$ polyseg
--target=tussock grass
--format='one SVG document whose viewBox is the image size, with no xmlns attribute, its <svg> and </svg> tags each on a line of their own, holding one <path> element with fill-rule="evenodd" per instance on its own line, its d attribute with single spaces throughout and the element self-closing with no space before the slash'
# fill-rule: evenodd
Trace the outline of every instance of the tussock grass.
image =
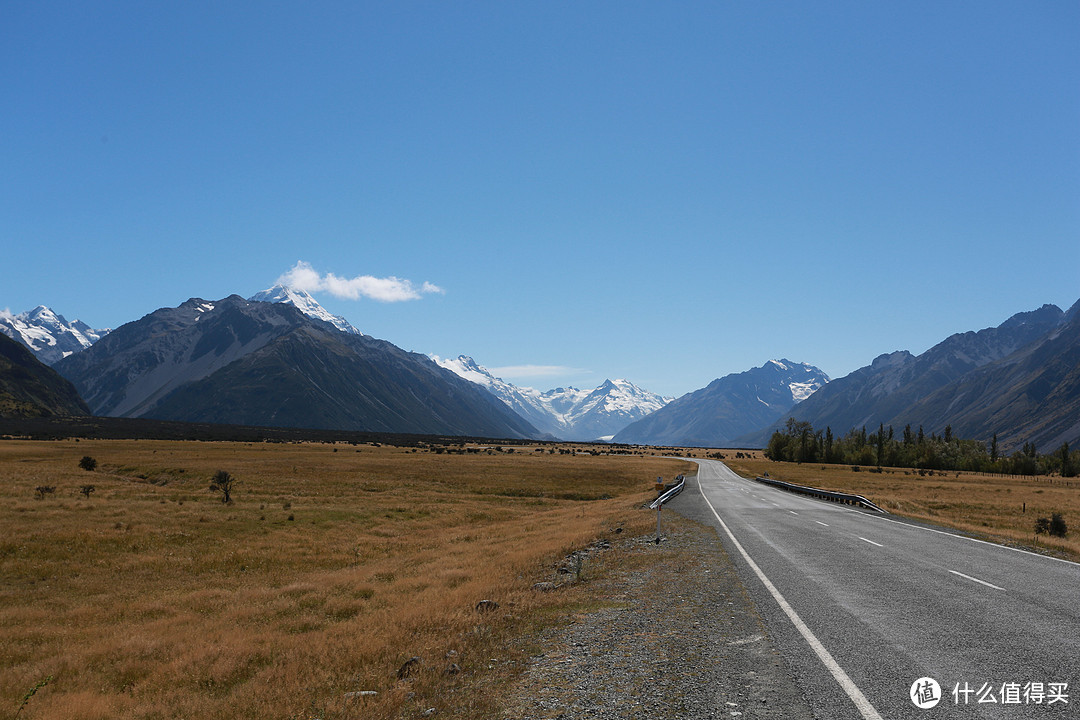
<svg viewBox="0 0 1080 720">
<path fill-rule="evenodd" d="M 866 465 L 854 470 L 852 466 L 770 462 L 758 453 L 746 453 L 747 458 L 735 459 L 733 451 L 723 451 L 727 456 L 726 462 L 733 470 L 747 476 L 760 475 L 767 471 L 772 478 L 826 489 L 863 495 L 889 512 L 985 536 L 1009 544 L 1033 547 L 1080 562 L 1080 478 L 1009 476 L 949 471 L 920 475 L 918 470 L 885 467 L 880 474 Z M 1066 538 L 1034 534 L 1036 518 L 1049 517 L 1054 513 L 1062 513 L 1071 530 Z"/>
<path fill-rule="evenodd" d="M 410 718 L 433 706 L 449 717 L 486 718 L 498 704 L 500 689 L 525 661 L 507 639 L 532 633 L 566 606 L 587 597 L 581 585 L 546 594 L 531 590 L 563 556 L 622 526 L 629 532 L 646 532 L 652 516 L 637 509 L 651 494 L 654 477 L 687 471 L 686 463 L 654 457 L 552 454 L 543 452 L 440 454 L 391 447 L 142 441 L 0 441 L 0 715 L 15 713 L 27 691 L 50 675 L 53 679 L 28 701 L 19 718 Z M 226 470 L 238 479 L 228 506 L 208 486 L 217 470 Z M 397 670 L 413 655 L 423 659 L 409 679 L 398 680 Z M 500 603 L 495 612 L 478 613 L 474 606 L 485 598 Z M 55 484 L 55 494 L 37 500 L 34 487 Z M 78 468 L 86 454 L 99 460 L 93 473 Z M 78 492 L 89 481 L 97 487 L 89 499 Z M 376 696 L 347 696 L 368 689 Z M 455 662 L 460 672 L 443 674 Z"/>
</svg>

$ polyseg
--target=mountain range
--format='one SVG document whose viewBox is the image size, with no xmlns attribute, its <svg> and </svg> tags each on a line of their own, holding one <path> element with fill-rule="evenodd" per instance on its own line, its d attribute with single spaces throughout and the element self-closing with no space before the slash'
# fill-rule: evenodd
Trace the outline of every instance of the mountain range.
<svg viewBox="0 0 1080 720">
<path fill-rule="evenodd" d="M 59 361 L 55 368 L 71 381 L 96 415 L 263 426 L 322 428 L 402 433 L 463 435 L 502 438 L 536 437 L 538 431 L 482 389 L 437 366 L 427 356 L 405 352 L 390 343 L 340 329 L 330 322 L 309 316 L 290 302 L 249 301 L 235 295 L 214 302 L 193 298 L 175 308 L 164 308 L 117 328 L 89 348 Z"/>
<path fill-rule="evenodd" d="M 988 441 L 994 434 L 1005 451 L 1030 442 L 1043 449 L 1080 441 L 1080 301 L 1066 312 L 1052 305 L 1014 315 L 996 327 L 952 335 L 920 355 L 902 351 L 880 355 L 871 364 L 835 381 L 813 366 L 782 359 L 722 378 L 675 400 L 660 397 L 624 380 L 607 380 L 595 389 L 558 388 L 543 392 L 506 383 L 467 356 L 447 360 L 411 353 L 366 335 L 343 318 L 327 312 L 308 293 L 278 285 L 245 300 L 235 295 L 214 302 L 193 298 L 175 308 L 163 308 L 110 332 L 67 320 L 43 305 L 19 315 L 0 311 L 0 333 L 6 336 L 0 366 L 0 415 L 101 415 L 249 425 L 511 438 L 538 438 L 664 445 L 761 447 L 790 417 L 841 433 L 863 426 L 922 426 L 927 433 L 942 433 L 950 425 L 953 435 Z M 70 387 L 47 368 L 48 364 L 73 384 L 85 405 L 70 396 Z"/>
<path fill-rule="evenodd" d="M 519 387 L 498 378 L 470 357 L 462 355 L 454 359 L 443 359 L 432 355 L 436 363 L 462 377 L 483 387 L 542 432 L 560 440 L 583 441 L 608 440 L 624 427 L 660 409 L 672 400 L 640 388 L 625 379 L 607 380 L 595 389 L 557 388 L 543 392 L 530 388 Z"/>
<path fill-rule="evenodd" d="M 840 433 L 855 428 L 922 426 L 925 432 L 942 434 L 948 425 L 955 436 L 989 441 L 995 433 L 1002 449 L 1015 449 L 1027 441 L 1047 449 L 1080 439 L 1080 301 L 1067 312 L 1050 304 L 1033 311 L 1018 313 L 996 327 L 953 335 L 918 356 L 904 350 L 879 356 L 872 363 L 826 385 L 769 427 L 739 437 L 737 443 L 763 447 L 774 430 L 781 428 L 789 417 Z"/>
<path fill-rule="evenodd" d="M 784 359 L 770 361 L 758 368 L 716 379 L 705 388 L 686 394 L 648 416 L 629 425 L 615 435 L 613 441 L 619 443 L 682 446 L 725 447 L 740 436 L 771 424 L 829 382 L 828 376 L 817 367 Z"/>
</svg>

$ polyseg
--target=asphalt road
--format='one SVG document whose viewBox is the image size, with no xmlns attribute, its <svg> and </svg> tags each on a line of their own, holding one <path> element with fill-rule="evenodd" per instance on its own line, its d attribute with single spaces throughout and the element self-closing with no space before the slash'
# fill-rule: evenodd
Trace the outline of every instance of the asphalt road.
<svg viewBox="0 0 1080 720">
<path fill-rule="evenodd" d="M 720 537 L 818 718 L 1080 718 L 1080 566 L 964 537 L 945 530 L 789 493 L 739 477 L 718 461 L 699 461 L 699 474 L 668 507 L 716 527 Z M 917 679 L 931 677 L 940 685 L 939 703 L 931 708 L 918 708 L 909 695 Z"/>
</svg>

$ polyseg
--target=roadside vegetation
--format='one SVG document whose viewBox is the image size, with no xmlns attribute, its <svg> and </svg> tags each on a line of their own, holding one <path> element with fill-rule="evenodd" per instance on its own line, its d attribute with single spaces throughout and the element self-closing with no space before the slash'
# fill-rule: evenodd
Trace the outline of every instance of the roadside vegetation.
<svg viewBox="0 0 1080 720">
<path fill-rule="evenodd" d="M 816 431 L 810 423 L 789 418 L 783 431 L 774 432 L 764 452 L 767 458 L 778 461 L 899 467 L 924 470 L 965 471 L 1035 476 L 1056 474 L 1066 477 L 1075 477 L 1080 471 L 1080 449 L 1070 449 L 1067 441 L 1049 454 L 1041 454 L 1032 442 L 1009 454 L 1000 453 L 996 434 L 988 444 L 956 437 L 948 425 L 940 437 L 935 434 L 926 435 L 921 426 L 914 430 L 909 424 L 900 432 L 881 424 L 876 432 L 868 434 L 866 428 L 852 429 L 844 436 L 835 437 L 830 427 Z"/>
<path fill-rule="evenodd" d="M 640 510 L 656 478 L 691 471 L 687 462 L 640 454 L 607 455 L 594 448 L 559 446 L 500 448 L 475 444 L 399 447 L 380 444 L 189 442 L 132 440 L 0 441 L 0 717 L 93 719 L 136 718 L 412 718 L 436 707 L 440 717 L 485 718 L 498 709 L 501 691 L 527 663 L 527 639 L 570 607 L 587 601 L 588 565 L 561 579 L 554 570 L 568 555 L 617 533 L 648 533 L 656 516 Z"/>
</svg>

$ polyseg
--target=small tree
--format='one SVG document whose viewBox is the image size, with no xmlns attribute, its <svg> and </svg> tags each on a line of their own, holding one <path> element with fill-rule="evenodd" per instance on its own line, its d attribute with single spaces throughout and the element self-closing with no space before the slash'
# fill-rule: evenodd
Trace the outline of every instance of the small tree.
<svg viewBox="0 0 1080 720">
<path fill-rule="evenodd" d="M 53 494 L 55 491 L 55 486 L 38 486 L 35 488 L 35 492 L 39 500 L 44 498 L 47 494 Z"/>
<path fill-rule="evenodd" d="M 1061 473 L 1062 477 L 1076 477 L 1076 469 L 1073 465 L 1070 453 L 1068 442 L 1065 442 L 1060 449 L 1061 461 Z"/>
<path fill-rule="evenodd" d="M 231 503 L 231 492 L 237 480 L 226 471 L 220 470 L 215 473 L 209 488 L 211 491 L 220 492 L 222 495 L 222 502 L 226 504 Z"/>
<path fill-rule="evenodd" d="M 82 485 L 80 488 L 80 492 L 88 499 L 95 490 L 95 486 L 89 484 L 87 485 Z"/>
<path fill-rule="evenodd" d="M 1050 519 L 1045 517 L 1039 517 L 1035 523 L 1035 534 L 1049 534 L 1050 530 Z"/>
<path fill-rule="evenodd" d="M 1068 529 L 1062 514 L 1058 513 L 1053 513 L 1049 523 L 1048 531 L 1050 535 L 1063 538 L 1067 536 Z"/>
<path fill-rule="evenodd" d="M 90 456 L 83 456 L 79 463 L 79 467 L 87 471 L 93 471 L 97 468 L 97 463 L 96 459 Z"/>
</svg>

